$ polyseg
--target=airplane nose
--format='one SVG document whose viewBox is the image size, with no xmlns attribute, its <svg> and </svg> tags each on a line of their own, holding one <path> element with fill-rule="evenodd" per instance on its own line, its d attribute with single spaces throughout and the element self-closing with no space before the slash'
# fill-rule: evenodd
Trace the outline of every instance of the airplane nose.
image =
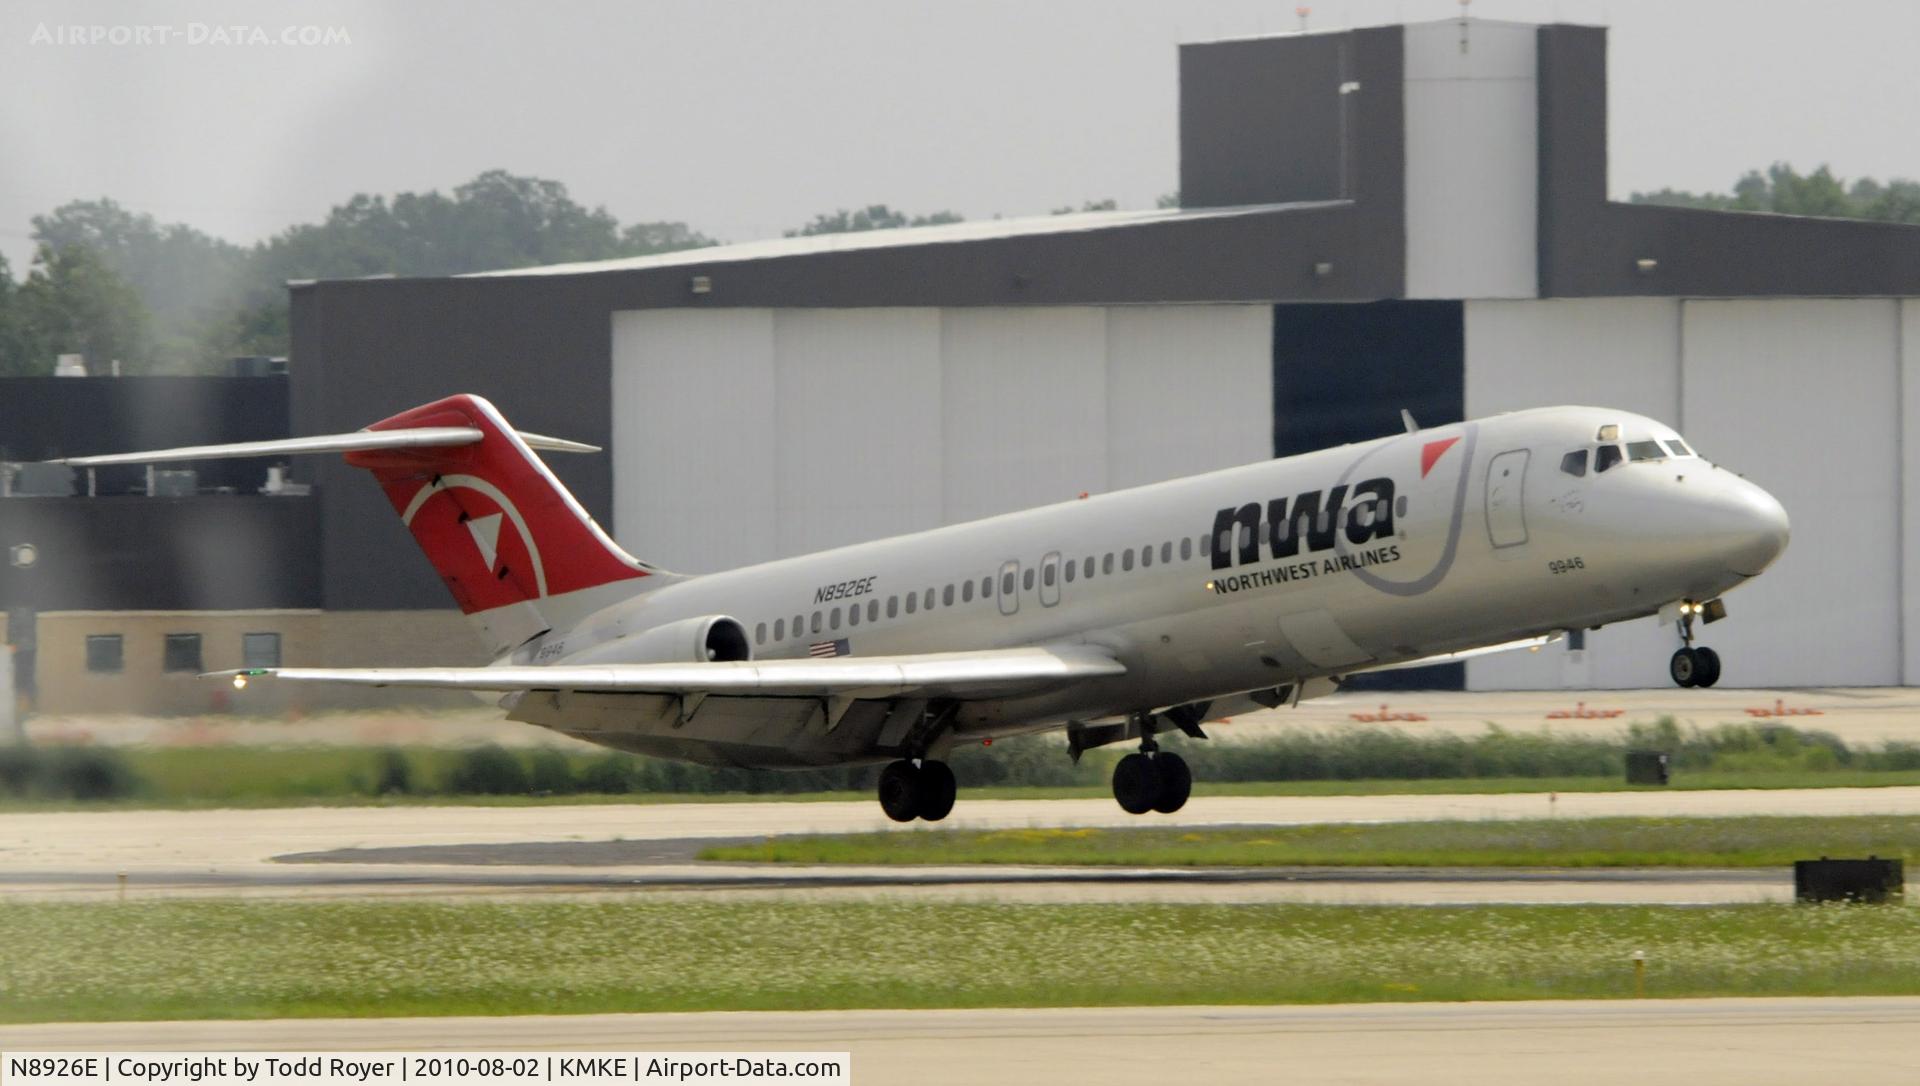
<svg viewBox="0 0 1920 1086">
<path fill-rule="evenodd" d="M 1760 573 L 1783 553 L 1790 538 L 1790 522 L 1787 512 L 1778 500 L 1762 488 L 1743 479 L 1736 479 L 1715 519 L 1719 521 L 1720 534 L 1725 544 L 1725 557 L 1728 567 L 1738 575 L 1751 577 Z"/>
</svg>

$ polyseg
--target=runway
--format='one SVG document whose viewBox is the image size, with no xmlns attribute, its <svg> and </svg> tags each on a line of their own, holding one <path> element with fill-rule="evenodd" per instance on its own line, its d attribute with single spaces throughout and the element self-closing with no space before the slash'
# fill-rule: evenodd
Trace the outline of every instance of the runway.
<svg viewBox="0 0 1920 1086">
<path fill-rule="evenodd" d="M 748 1050 L 851 1051 L 853 1082 L 1049 1086 L 1072 1079 L 1124 1086 L 1154 1086 L 1181 1081 L 1474 1084 L 1549 1081 L 1560 1085 L 1685 1082 L 1691 1086 L 1800 1082 L 1909 1083 L 1920 1077 L 1920 998 L 1873 997 L 1235 1007 L 1157 1007 L 687 1014 L 69 1024 L 0 1026 L 0 1048 L 160 1050 L 445 1049 L 639 1051 Z"/>
<path fill-rule="evenodd" d="M 1614 902 L 1688 904 L 1788 900 L 1792 886 L 1785 870 L 1519 871 L 1388 869 L 1175 869 L 818 867 L 703 863 L 694 858 L 703 843 L 776 834 L 904 829 L 886 821 L 871 802 L 733 803 L 492 807 L 381 807 L 192 811 L 50 812 L 0 815 L 0 897 L 95 899 L 170 896 L 324 897 L 589 895 L 659 893 L 986 898 L 1002 901 L 1317 901 L 1347 903 Z M 1197 826 L 1520 818 L 1621 815 L 1920 814 L 1920 787 L 1765 791 L 1569 793 L 1552 805 L 1539 794 L 1292 797 L 1198 797 L 1170 823 Z M 963 801 L 946 825 L 962 828 L 1139 825 L 1106 800 Z"/>
</svg>

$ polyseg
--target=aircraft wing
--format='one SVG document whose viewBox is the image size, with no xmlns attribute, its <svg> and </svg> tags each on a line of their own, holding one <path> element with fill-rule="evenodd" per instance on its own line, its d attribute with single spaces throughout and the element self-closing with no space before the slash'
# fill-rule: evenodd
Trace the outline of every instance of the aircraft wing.
<svg viewBox="0 0 1920 1086">
<path fill-rule="evenodd" d="M 1535 650 L 1563 639 L 1566 631 L 1556 630 L 1544 635 L 1454 652 L 1438 654 L 1413 660 L 1378 666 L 1356 668 L 1354 673 L 1399 670 L 1457 662 L 1476 657 L 1524 649 Z"/>
<path fill-rule="evenodd" d="M 410 668 L 259 668 L 214 672 L 202 677 L 231 679 L 238 688 L 260 680 L 333 683 L 368 686 L 510 692 L 535 691 L 777 697 L 782 696 L 866 699 L 937 697 L 981 698 L 1028 692 L 1082 680 L 1123 675 L 1126 667 L 1099 649 L 1075 646 L 889 656 L 811 658 L 736 662 Z"/>
</svg>

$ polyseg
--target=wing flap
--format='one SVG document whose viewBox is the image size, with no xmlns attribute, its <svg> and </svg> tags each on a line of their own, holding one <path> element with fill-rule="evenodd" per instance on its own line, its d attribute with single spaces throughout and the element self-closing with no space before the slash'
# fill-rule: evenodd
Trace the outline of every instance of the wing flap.
<svg viewBox="0 0 1920 1086">
<path fill-rule="evenodd" d="M 886 698 L 909 696 L 993 696 L 1126 673 L 1124 666 L 1101 650 L 1068 646 L 894 656 L 817 658 L 744 662 L 522 666 L 458 668 L 268 668 L 208 673 L 207 678 L 230 678 L 239 686 L 266 679 L 372 686 L 506 692 L 544 690 L 629 693 Z"/>
</svg>

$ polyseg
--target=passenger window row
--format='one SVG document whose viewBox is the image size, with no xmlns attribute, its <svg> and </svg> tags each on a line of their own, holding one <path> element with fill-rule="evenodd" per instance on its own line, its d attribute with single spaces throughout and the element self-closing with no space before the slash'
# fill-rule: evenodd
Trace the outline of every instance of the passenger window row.
<svg viewBox="0 0 1920 1086">
<path fill-rule="evenodd" d="M 936 604 L 947 606 L 991 598 L 995 587 L 995 578 L 990 575 L 978 579 L 945 585 L 937 594 L 935 588 L 888 597 L 883 604 L 877 597 L 864 603 L 792 616 L 791 623 L 785 618 L 755 624 L 755 644 L 760 645 L 842 629 L 843 621 L 848 628 L 879 621 L 883 606 L 887 619 L 934 610 Z M 1176 551 L 1181 562 L 1209 554 L 1210 536 L 1204 535 L 1119 551 L 1119 567 L 1122 572 L 1132 571 L 1137 561 L 1141 569 L 1152 567 L 1157 559 L 1162 566 L 1172 564 Z M 1109 551 L 1097 561 L 1095 555 L 1061 561 L 1057 576 L 1070 584 L 1078 579 L 1091 580 L 1099 572 L 1109 576 L 1115 571 L 1116 554 Z M 999 588 L 1002 595 L 1014 595 L 1017 581 L 1020 590 L 1033 591 L 1037 582 L 1051 589 L 1056 583 L 1056 568 L 1049 564 L 1036 573 L 1035 567 L 1026 567 L 1017 578 L 1012 569 L 1001 574 Z"/>
</svg>

